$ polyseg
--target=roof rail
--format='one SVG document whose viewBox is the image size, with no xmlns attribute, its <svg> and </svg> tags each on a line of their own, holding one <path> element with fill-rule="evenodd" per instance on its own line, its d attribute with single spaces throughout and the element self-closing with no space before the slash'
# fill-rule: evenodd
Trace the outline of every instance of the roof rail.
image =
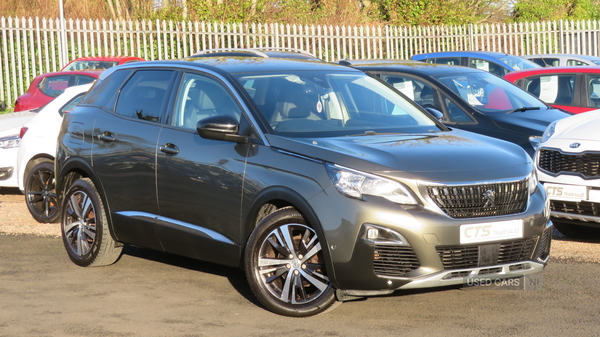
<svg viewBox="0 0 600 337">
<path fill-rule="evenodd" d="M 317 58 L 315 55 L 309 52 L 299 49 L 283 47 L 261 47 L 259 48 L 247 48 L 249 49 L 241 48 L 225 48 L 209 49 L 200 51 L 192 55 L 191 57 L 196 57 L 202 55 L 206 55 L 216 53 L 225 53 L 229 52 L 234 53 L 245 53 L 252 54 L 255 56 L 265 58 L 270 58 L 265 52 L 274 51 L 278 51 L 285 52 L 285 51 L 297 53 L 304 55 L 308 57 Z"/>
</svg>

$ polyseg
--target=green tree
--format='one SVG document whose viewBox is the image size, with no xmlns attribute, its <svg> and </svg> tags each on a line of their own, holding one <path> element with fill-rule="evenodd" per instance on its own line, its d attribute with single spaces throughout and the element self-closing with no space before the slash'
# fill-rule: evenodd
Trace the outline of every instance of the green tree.
<svg viewBox="0 0 600 337">
<path fill-rule="evenodd" d="M 577 20 L 600 19 L 600 1 L 596 0 L 520 0 L 514 5 L 513 14 L 514 21 L 544 21 L 568 19 Z"/>
</svg>

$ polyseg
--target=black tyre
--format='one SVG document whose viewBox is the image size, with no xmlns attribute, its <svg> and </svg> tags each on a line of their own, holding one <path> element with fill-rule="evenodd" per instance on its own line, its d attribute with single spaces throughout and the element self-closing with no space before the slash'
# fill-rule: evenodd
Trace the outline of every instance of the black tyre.
<svg viewBox="0 0 600 337">
<path fill-rule="evenodd" d="M 578 240 L 595 240 L 600 239 L 600 228 L 577 225 L 553 220 L 554 227 L 562 234 L 570 238 Z"/>
<path fill-rule="evenodd" d="M 294 208 L 283 208 L 264 218 L 250 235 L 245 252 L 245 271 L 250 286 L 254 294 L 266 308 L 278 314 L 298 317 L 315 315 L 326 310 L 336 303 L 335 290 L 328 279 L 320 242 L 316 232 L 310 228 L 301 215 Z"/>
<path fill-rule="evenodd" d="M 55 189 L 54 172 L 54 166 L 51 160 L 46 159 L 38 163 L 31 169 L 26 174 L 24 187 L 25 199 L 29 212 L 35 220 L 41 223 L 50 223 L 57 222 L 60 215 L 59 206 Z"/>
<path fill-rule="evenodd" d="M 68 188 L 63 200 L 62 209 L 61 231 L 64 245 L 71 260 L 79 266 L 103 266 L 112 264 L 118 260 L 122 251 L 122 246 L 113 239 L 109 231 L 105 209 L 97 190 L 92 181 L 86 177 L 76 181 Z"/>
</svg>

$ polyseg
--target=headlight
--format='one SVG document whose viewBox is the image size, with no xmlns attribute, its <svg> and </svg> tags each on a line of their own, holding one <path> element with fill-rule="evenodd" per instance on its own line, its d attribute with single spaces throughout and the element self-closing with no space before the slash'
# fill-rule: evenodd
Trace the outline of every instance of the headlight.
<svg viewBox="0 0 600 337">
<path fill-rule="evenodd" d="M 18 148 L 20 144 L 20 139 L 18 135 L 13 135 L 15 136 L 12 136 L 0 138 L 0 149 Z"/>
<path fill-rule="evenodd" d="M 541 139 L 540 143 L 544 143 L 545 142 L 550 138 L 551 138 L 555 131 L 555 129 L 557 121 L 554 121 L 550 124 L 549 124 L 547 128 L 543 134 Z"/>
<path fill-rule="evenodd" d="M 332 164 L 326 164 L 326 168 L 335 186 L 340 193 L 348 197 L 362 199 L 364 195 L 370 195 L 382 197 L 396 203 L 403 204 L 416 205 L 417 201 L 406 188 L 399 183 L 395 181 L 351 169 Z"/>
<path fill-rule="evenodd" d="M 537 186 L 539 182 L 536 169 L 534 169 L 530 175 L 529 180 L 528 178 L 529 184 L 529 186 L 528 187 L 530 195 L 534 193 L 537 189 Z"/>
</svg>

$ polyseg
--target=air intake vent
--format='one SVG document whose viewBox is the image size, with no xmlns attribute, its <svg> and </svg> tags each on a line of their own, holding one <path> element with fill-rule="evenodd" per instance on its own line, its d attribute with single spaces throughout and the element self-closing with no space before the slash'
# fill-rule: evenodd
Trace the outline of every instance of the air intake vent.
<svg viewBox="0 0 600 337">
<path fill-rule="evenodd" d="M 373 265 L 375 274 L 379 276 L 384 276 L 401 277 L 406 276 L 406 274 L 420 267 L 420 264 L 416 255 L 411 247 L 406 246 L 390 245 L 376 244 L 374 250 L 374 260 Z"/>
</svg>

